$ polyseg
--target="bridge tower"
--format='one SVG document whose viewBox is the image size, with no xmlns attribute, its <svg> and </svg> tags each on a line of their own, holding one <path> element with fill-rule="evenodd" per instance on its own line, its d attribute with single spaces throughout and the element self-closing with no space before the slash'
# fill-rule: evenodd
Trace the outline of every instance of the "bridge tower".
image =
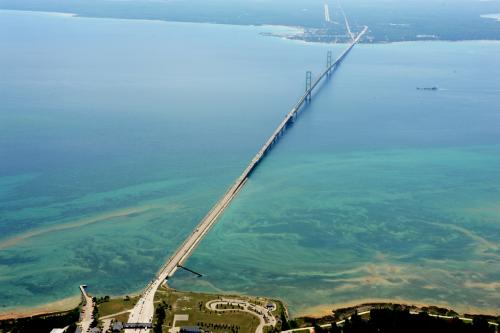
<svg viewBox="0 0 500 333">
<path fill-rule="evenodd" d="M 332 51 L 328 51 L 327 54 L 327 70 L 328 70 L 327 74 L 330 75 L 331 73 L 330 66 L 331 68 L 332 62 Z"/>
<path fill-rule="evenodd" d="M 311 100 L 311 91 L 310 91 L 312 84 L 312 73 L 311 71 L 307 71 L 306 74 L 306 92 L 308 93 L 306 97 L 306 100 L 309 101 Z"/>
</svg>

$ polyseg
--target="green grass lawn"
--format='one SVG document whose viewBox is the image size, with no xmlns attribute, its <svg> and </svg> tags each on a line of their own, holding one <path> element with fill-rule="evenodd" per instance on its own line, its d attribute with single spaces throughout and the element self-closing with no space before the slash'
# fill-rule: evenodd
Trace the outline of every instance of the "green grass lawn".
<svg viewBox="0 0 500 333">
<path fill-rule="evenodd" d="M 120 298 L 115 298 L 111 299 L 107 302 L 102 303 L 98 305 L 99 313 L 99 317 L 103 317 L 124 311 L 132 309 L 139 297 L 135 296 L 136 297 L 130 297 L 129 301 L 122 297 Z M 125 318 L 128 318 L 128 314 L 125 314 Z M 121 318 L 124 316 L 122 315 L 119 317 Z"/>
<path fill-rule="evenodd" d="M 177 327 L 182 326 L 199 326 L 203 329 L 215 332 L 231 332 L 233 327 L 239 333 L 254 333 L 259 323 L 259 319 L 255 316 L 251 314 L 234 310 L 223 313 L 209 310 L 205 307 L 206 302 L 219 298 L 221 295 L 199 293 L 183 292 L 170 289 L 160 288 L 155 296 L 155 306 L 157 307 L 163 304 L 167 304 L 166 318 L 164 323 L 163 330 L 166 331 L 172 326 L 173 319 L 175 314 L 185 314 L 189 315 L 189 320 L 175 323 Z M 224 295 L 224 297 L 242 299 L 255 303 L 265 305 L 269 299 L 241 296 L 232 296 Z M 278 304 L 276 312 L 281 311 L 282 307 L 281 302 L 273 301 Z M 215 324 L 227 326 L 221 327 L 214 327 Z"/>
</svg>

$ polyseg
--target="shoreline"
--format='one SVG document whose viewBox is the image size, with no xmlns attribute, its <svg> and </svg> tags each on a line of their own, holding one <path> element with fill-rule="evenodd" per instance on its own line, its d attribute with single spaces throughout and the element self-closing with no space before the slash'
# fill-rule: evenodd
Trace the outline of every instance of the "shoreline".
<svg viewBox="0 0 500 333">
<path fill-rule="evenodd" d="M 22 12 L 36 14 L 43 14 L 71 18 L 93 19 L 114 20 L 140 21 L 170 23 L 185 24 L 217 25 L 237 27 L 272 28 L 281 29 L 285 28 L 295 30 L 304 30 L 310 28 L 301 26 L 264 23 L 262 24 L 224 23 L 209 21 L 169 20 L 141 18 L 128 18 L 101 16 L 89 16 L 76 13 L 51 11 L 14 9 L 0 8 L 0 11 Z M 405 40 L 383 41 L 368 42 L 366 41 L 360 41 L 359 44 L 364 45 L 390 44 L 397 43 L 428 42 L 449 42 L 453 43 L 464 42 L 500 42 L 500 37 L 496 39 L 420 39 L 418 38 Z M 293 36 L 274 35 L 271 33 L 268 37 L 283 38 L 292 41 L 299 41 L 304 43 L 321 44 L 332 44 L 332 42 L 324 41 L 315 41 L 307 40 L 307 38 L 293 38 Z M 337 44 L 345 44 L 343 41 Z"/>
<path fill-rule="evenodd" d="M 393 298 L 363 298 L 350 301 L 316 305 L 308 307 L 303 310 L 297 312 L 289 319 L 294 319 L 308 317 L 319 319 L 333 314 L 334 310 L 367 306 L 371 304 L 390 304 L 421 308 L 430 307 L 435 307 L 444 308 L 455 311 L 461 315 L 471 315 L 500 316 L 500 312 L 497 312 L 493 309 L 484 309 L 466 305 L 453 305 L 442 302 L 434 302 L 414 301 L 405 299 Z M 31 307 L 16 307 L 5 310 L 0 310 L 0 320 L 17 319 L 21 318 L 67 311 L 73 309 L 79 305 L 81 301 L 81 296 L 73 296 L 56 301 Z M 134 297 L 140 294 L 140 291 L 128 294 L 110 296 L 111 299 L 116 298 L 122 298 L 126 296 Z M 284 300 L 279 300 L 287 310 L 289 306 Z"/>
<path fill-rule="evenodd" d="M 17 319 L 34 316 L 67 311 L 68 311 L 80 305 L 82 297 L 79 291 L 78 294 L 52 302 L 31 306 L 23 306 L 6 308 L 5 310 L 0 308 L 0 320 L 13 319 Z M 123 298 L 127 296 L 132 297 L 140 296 L 142 289 L 130 293 L 119 295 L 108 295 L 110 299 Z M 94 295 L 90 293 L 91 296 L 97 296 L 99 297 L 107 295 Z"/>
<path fill-rule="evenodd" d="M 17 307 L 11 308 L 4 310 L 0 310 L 0 320 L 15 319 L 40 315 L 43 315 L 52 313 L 68 311 L 75 308 L 80 304 L 81 300 L 81 296 L 74 296 L 66 298 L 60 300 L 44 304 L 31 307 Z"/>
<path fill-rule="evenodd" d="M 490 309 L 486 309 L 460 304 L 455 305 L 443 302 L 436 302 L 438 301 L 429 302 L 395 298 L 362 298 L 349 301 L 327 304 L 322 304 L 315 306 L 309 307 L 305 310 L 299 311 L 292 318 L 307 317 L 320 318 L 325 316 L 332 315 L 333 311 L 338 309 L 359 307 L 370 304 L 396 304 L 408 306 L 408 307 L 413 306 L 420 308 L 431 307 L 436 307 L 450 309 L 462 315 L 477 315 L 500 316 L 500 310 Z"/>
</svg>

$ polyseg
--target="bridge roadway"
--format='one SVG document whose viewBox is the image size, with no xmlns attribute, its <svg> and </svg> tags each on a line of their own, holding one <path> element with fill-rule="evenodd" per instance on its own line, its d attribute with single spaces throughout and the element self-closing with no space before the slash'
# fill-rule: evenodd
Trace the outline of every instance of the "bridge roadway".
<svg viewBox="0 0 500 333">
<path fill-rule="evenodd" d="M 210 229 L 216 222 L 219 217 L 245 184 L 249 176 L 280 136 L 295 119 L 299 111 L 320 81 L 334 70 L 366 32 L 368 27 L 365 27 L 342 54 L 319 76 L 283 120 L 251 161 L 243 172 L 226 192 L 223 196 L 211 209 L 193 231 L 177 249 L 176 251 L 161 268 L 155 278 L 145 288 L 139 300 L 134 307 L 128 319 L 128 323 L 138 323 L 151 324 L 154 313 L 154 296 L 156 291 L 163 282 L 175 273 L 178 268 L 178 265 L 182 265 L 189 257 L 193 251 Z M 132 331 L 137 332 L 145 333 L 149 332 L 149 328 L 137 329 L 137 328 Z"/>
</svg>

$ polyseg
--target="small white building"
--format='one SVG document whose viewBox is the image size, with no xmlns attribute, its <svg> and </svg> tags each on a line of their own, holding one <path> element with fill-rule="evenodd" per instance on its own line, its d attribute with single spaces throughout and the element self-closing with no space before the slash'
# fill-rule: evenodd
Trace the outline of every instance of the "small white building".
<svg viewBox="0 0 500 333">
<path fill-rule="evenodd" d="M 64 333 L 65 331 L 65 329 L 63 328 L 55 328 L 51 330 L 50 333 Z"/>
</svg>

